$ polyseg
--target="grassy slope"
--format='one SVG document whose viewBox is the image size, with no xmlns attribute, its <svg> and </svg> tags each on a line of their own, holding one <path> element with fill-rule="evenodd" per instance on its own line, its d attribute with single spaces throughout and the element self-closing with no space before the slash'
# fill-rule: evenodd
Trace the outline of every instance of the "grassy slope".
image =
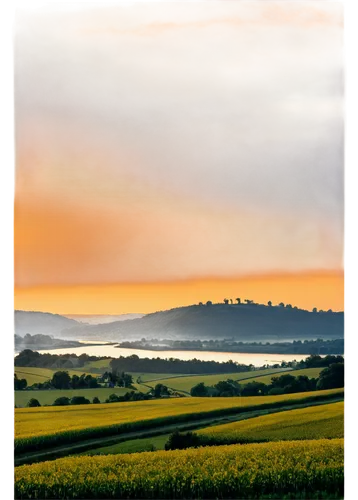
<svg viewBox="0 0 358 500">
<path fill-rule="evenodd" d="M 88 455 L 111 454 L 121 454 L 143 452 L 147 451 L 164 450 L 164 447 L 170 435 L 169 433 L 150 437 L 139 439 L 134 439 L 114 444 L 114 445 L 97 448 L 96 449 L 81 453 L 81 455 Z"/>
<path fill-rule="evenodd" d="M 304 439 L 339 438 L 343 438 L 344 434 L 344 402 L 338 402 L 319 406 L 315 406 L 275 413 L 237 422 L 209 427 L 196 431 L 200 435 L 215 440 L 215 444 L 224 444 L 244 442 L 274 441 Z"/>
<path fill-rule="evenodd" d="M 53 374 L 61 369 L 54 369 L 31 367 L 15 367 L 15 372 L 20 379 L 25 378 L 29 386 L 35 383 L 42 383 L 52 378 Z M 71 376 L 75 374 L 79 376 L 83 373 L 90 373 L 84 368 L 77 370 L 63 370 L 68 371 Z"/>
<path fill-rule="evenodd" d="M 323 369 L 324 368 L 305 368 L 307 369 L 295 370 L 291 371 L 290 374 L 296 377 L 301 376 L 306 376 L 309 378 L 318 378 L 320 373 Z M 247 383 L 250 382 L 255 381 L 260 382 L 266 384 L 270 384 L 271 382 L 272 376 L 280 376 L 280 374 L 277 374 L 273 375 L 267 375 L 256 377 L 255 377 L 251 380 L 247 381 Z"/>
<path fill-rule="evenodd" d="M 303 441 L 208 447 L 204 448 L 164 452 L 144 453 L 90 457 L 70 457 L 36 464 L 20 466 L 15 469 L 15 498 L 182 498 L 342 498 L 344 482 L 344 459 L 343 440 L 326 440 Z"/>
<path fill-rule="evenodd" d="M 26 391 L 15 391 L 15 403 L 18 408 L 25 408 L 27 403 L 31 398 L 36 398 L 42 406 L 47 405 L 52 405 L 55 400 L 60 397 L 66 397 L 71 398 L 75 396 L 82 396 L 90 400 L 91 404 L 94 397 L 98 397 L 102 403 L 108 398 L 110 394 L 116 394 L 120 396 L 131 390 L 126 388 L 102 388 L 86 389 L 64 390 L 48 390 Z"/>
<path fill-rule="evenodd" d="M 116 424 L 130 423 L 155 419 L 155 418 L 191 414 L 193 418 L 201 412 L 266 404 L 300 399 L 313 396 L 342 393 L 342 388 L 333 390 L 309 392 L 275 396 L 268 396 L 224 398 L 198 398 L 164 399 L 135 402 L 60 407 L 20 408 L 15 410 L 15 430 L 16 438 L 21 438 L 46 435 L 51 435 L 69 431 L 92 428 L 99 428 Z"/>
<path fill-rule="evenodd" d="M 236 380 L 251 379 L 255 377 L 267 375 L 278 372 L 278 376 L 283 372 L 287 373 L 287 369 L 280 370 L 270 368 L 272 369 L 268 369 L 257 371 L 250 371 L 238 373 L 237 372 L 233 373 L 209 375 L 204 374 L 200 375 L 179 376 L 174 378 L 168 378 L 160 380 L 160 383 L 178 391 L 190 392 L 191 388 L 201 382 L 203 382 L 208 386 L 216 384 L 220 381 L 231 379 Z M 157 383 L 148 381 L 147 384 L 154 387 Z"/>
</svg>

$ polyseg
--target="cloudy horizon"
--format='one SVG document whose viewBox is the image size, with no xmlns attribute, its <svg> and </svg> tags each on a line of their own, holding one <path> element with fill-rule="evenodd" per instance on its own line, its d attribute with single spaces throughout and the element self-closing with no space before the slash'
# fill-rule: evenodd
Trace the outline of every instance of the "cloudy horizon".
<svg viewBox="0 0 358 500">
<path fill-rule="evenodd" d="M 18 290 L 42 287 L 156 283 L 208 278 L 227 279 L 280 274 L 343 273 L 343 99 L 342 6 L 340 2 L 293 2 L 255 1 L 251 2 L 129 3 L 86 9 L 19 11 L 16 19 L 15 60 L 16 152 L 15 249 L 15 280 Z"/>
</svg>

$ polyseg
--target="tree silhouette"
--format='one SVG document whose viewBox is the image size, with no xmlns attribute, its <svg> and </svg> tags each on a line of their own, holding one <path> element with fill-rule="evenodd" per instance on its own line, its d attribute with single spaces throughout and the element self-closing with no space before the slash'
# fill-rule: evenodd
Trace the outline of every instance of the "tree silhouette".
<svg viewBox="0 0 358 500">
<path fill-rule="evenodd" d="M 268 301 L 268 306 L 271 307 L 272 305 L 272 301 Z"/>
<path fill-rule="evenodd" d="M 236 298 L 236 301 L 239 303 L 237 304 L 241 304 L 241 298 Z"/>
<path fill-rule="evenodd" d="M 317 309 L 315 306 L 312 310 L 313 313 L 317 313 Z"/>
<path fill-rule="evenodd" d="M 224 304 L 227 305 L 229 304 L 229 300 L 225 298 L 224 300 Z"/>
<path fill-rule="evenodd" d="M 281 307 L 285 307 L 285 305 L 282 301 L 281 303 L 279 303 L 280 308 Z"/>
</svg>

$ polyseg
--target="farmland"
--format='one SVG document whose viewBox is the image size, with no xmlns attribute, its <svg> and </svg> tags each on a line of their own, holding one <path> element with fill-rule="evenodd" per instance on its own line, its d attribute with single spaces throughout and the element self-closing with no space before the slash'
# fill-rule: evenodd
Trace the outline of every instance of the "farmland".
<svg viewBox="0 0 358 500">
<path fill-rule="evenodd" d="M 238 381 L 250 379 L 250 381 L 256 379 L 261 376 L 270 376 L 270 374 L 280 375 L 281 373 L 289 371 L 286 369 L 276 369 L 273 368 L 256 371 L 257 370 L 242 372 L 228 373 L 224 373 L 212 375 L 195 375 L 176 377 L 168 377 L 160 380 L 161 383 L 175 390 L 189 393 L 192 387 L 203 381 L 207 385 L 214 385 L 221 381 L 230 379 Z M 155 386 L 157 382 L 148 380 L 147 384 L 153 387 Z"/>
<path fill-rule="evenodd" d="M 138 439 L 134 439 L 99 448 L 81 453 L 81 455 L 88 455 L 111 454 L 117 454 L 134 453 L 147 451 L 164 450 L 164 447 L 169 438 L 170 434 L 162 434 L 158 436 L 153 436 L 145 438 Z"/>
<path fill-rule="evenodd" d="M 156 427 L 171 423 L 196 420 L 195 418 L 213 417 L 225 414 L 230 414 L 244 412 L 256 407 L 267 408 L 283 406 L 289 402 L 308 402 L 321 400 L 325 398 L 342 397 L 343 393 L 342 389 L 290 394 L 275 396 L 220 398 L 203 398 L 161 399 L 138 402 L 116 403 L 101 405 L 89 405 L 58 407 L 24 408 L 15 409 L 15 449 L 17 453 L 92 438 L 117 434 L 125 431 Z"/>
<path fill-rule="evenodd" d="M 28 386 L 32 385 L 36 383 L 43 383 L 48 380 L 51 379 L 54 373 L 60 369 L 39 368 L 35 367 L 21 367 L 15 366 L 15 372 L 18 378 L 21 379 L 23 378 L 27 380 Z M 83 373 L 89 374 L 89 371 L 87 371 L 83 368 L 78 370 L 67 370 L 70 376 L 75 375 L 80 375 Z"/>
<path fill-rule="evenodd" d="M 25 408 L 27 403 L 31 398 L 35 398 L 40 402 L 41 406 L 48 405 L 52 405 L 57 398 L 64 397 L 71 398 L 75 396 L 82 396 L 92 401 L 94 397 L 98 397 L 101 402 L 103 402 L 108 398 L 110 394 L 114 394 L 122 396 L 131 389 L 115 387 L 116 388 L 100 387 L 102 388 L 80 389 L 67 389 L 61 390 L 57 389 L 51 390 L 39 390 L 33 391 L 27 390 L 19 391 L 15 391 L 15 403 L 18 408 Z"/>
<path fill-rule="evenodd" d="M 318 378 L 320 373 L 323 369 L 324 368 L 305 368 L 307 369 L 295 370 L 291 371 L 290 373 L 291 375 L 296 377 L 301 376 L 306 376 L 309 378 Z M 276 376 L 280 376 L 280 374 L 277 374 L 273 375 L 265 375 L 252 378 L 252 380 L 248 380 L 247 382 L 257 381 L 266 384 L 270 384 L 273 376 L 276 377 Z"/>
<path fill-rule="evenodd" d="M 344 402 L 338 402 L 319 406 L 315 406 L 270 414 L 237 422 L 209 427 L 197 431 L 197 434 L 212 444 L 226 444 L 248 442 L 273 441 L 304 439 L 339 438 L 343 438 L 344 430 Z"/>
<path fill-rule="evenodd" d="M 35 464 L 22 466 L 15 468 L 15 498 L 24 498 L 199 498 L 281 498 L 285 496 L 292 498 L 340 498 L 343 494 L 343 439 L 329 440 L 303 441 L 224 446 L 164 452 L 142 453 L 89 457 L 73 457 Z"/>
</svg>

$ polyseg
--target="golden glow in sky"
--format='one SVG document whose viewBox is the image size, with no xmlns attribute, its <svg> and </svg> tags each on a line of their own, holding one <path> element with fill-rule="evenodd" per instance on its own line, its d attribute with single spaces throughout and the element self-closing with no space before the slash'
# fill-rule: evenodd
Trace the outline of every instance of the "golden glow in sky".
<svg viewBox="0 0 358 500">
<path fill-rule="evenodd" d="M 15 308 L 73 314 L 145 312 L 210 300 L 246 295 L 258 302 L 286 302 L 305 308 L 343 310 L 343 195 L 342 20 L 341 4 L 334 2 L 215 2 L 134 3 L 76 9 L 55 8 L 19 11 L 16 19 L 15 80 L 16 117 Z"/>
</svg>

